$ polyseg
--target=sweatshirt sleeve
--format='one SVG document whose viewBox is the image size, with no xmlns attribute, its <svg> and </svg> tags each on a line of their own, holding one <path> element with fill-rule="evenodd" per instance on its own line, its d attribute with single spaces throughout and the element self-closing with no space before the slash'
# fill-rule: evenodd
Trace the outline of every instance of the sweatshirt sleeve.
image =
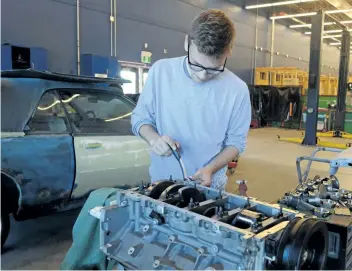
<svg viewBox="0 0 352 271">
<path fill-rule="evenodd" d="M 132 130 L 133 134 L 140 136 L 139 132 L 140 128 L 144 125 L 152 125 L 156 130 L 155 117 L 155 87 L 154 89 L 155 81 L 155 64 L 149 70 L 147 79 L 142 92 L 140 96 L 137 104 L 135 108 L 132 112 L 131 120 Z"/>
<path fill-rule="evenodd" d="M 225 139 L 224 146 L 233 146 L 238 149 L 240 155 L 244 151 L 247 143 L 247 138 L 250 126 L 251 116 L 251 107 L 249 91 L 247 85 L 243 84 L 243 93 L 238 103 L 234 105 L 228 129 L 226 135 Z"/>
</svg>

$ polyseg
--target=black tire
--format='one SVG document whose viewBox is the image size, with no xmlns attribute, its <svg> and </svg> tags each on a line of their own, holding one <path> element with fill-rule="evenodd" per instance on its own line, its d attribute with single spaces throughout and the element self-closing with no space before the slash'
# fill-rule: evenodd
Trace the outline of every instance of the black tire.
<svg viewBox="0 0 352 271">
<path fill-rule="evenodd" d="M 10 229 L 10 222 L 9 213 L 5 210 L 1 210 L 1 250 L 2 250 L 5 243 L 8 237 L 8 236 Z"/>
<path fill-rule="evenodd" d="M 18 209 L 19 192 L 16 185 L 14 180 L 6 174 L 1 174 L 1 223 L 0 221 L 1 227 L 1 250 L 3 250 L 3 247 L 8 237 L 10 229 L 10 215 L 15 214 Z"/>
</svg>

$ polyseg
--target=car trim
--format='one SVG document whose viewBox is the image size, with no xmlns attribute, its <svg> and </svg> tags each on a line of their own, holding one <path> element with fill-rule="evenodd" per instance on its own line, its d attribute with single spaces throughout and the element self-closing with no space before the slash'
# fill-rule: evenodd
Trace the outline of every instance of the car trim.
<svg viewBox="0 0 352 271">
<path fill-rule="evenodd" d="M 108 84 L 111 86 L 120 85 L 124 83 L 131 83 L 131 81 L 120 77 L 112 78 L 103 78 L 87 76 L 57 73 L 53 72 L 45 71 L 44 72 L 32 69 L 20 69 L 16 70 L 7 70 L 1 71 L 1 77 L 6 78 L 35 78 L 54 81 L 68 82 L 77 83 L 85 83 L 90 84 L 88 83 L 101 84 Z"/>
<path fill-rule="evenodd" d="M 25 133 L 23 132 L 1 132 L 1 138 L 17 137 L 21 137 L 25 136 Z"/>
<path fill-rule="evenodd" d="M 19 184 L 11 175 L 6 172 L 2 170 L 1 169 L 1 174 L 5 175 L 7 177 L 12 181 L 13 181 L 13 182 L 17 188 L 19 194 L 18 203 L 18 210 L 17 208 L 16 213 L 20 212 L 20 211 L 22 208 L 22 190 Z"/>
</svg>

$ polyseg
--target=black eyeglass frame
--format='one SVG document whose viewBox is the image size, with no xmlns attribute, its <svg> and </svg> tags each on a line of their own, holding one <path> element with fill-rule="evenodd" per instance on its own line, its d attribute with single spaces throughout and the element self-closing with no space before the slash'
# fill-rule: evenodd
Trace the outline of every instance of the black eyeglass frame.
<svg viewBox="0 0 352 271">
<path fill-rule="evenodd" d="M 220 69 L 207 68 L 197 64 L 192 63 L 190 60 L 189 54 L 190 50 L 190 43 L 189 41 L 188 48 L 187 56 L 188 60 L 188 63 L 191 69 L 195 71 L 200 72 L 200 71 L 204 70 L 209 74 L 215 75 L 224 72 L 226 65 L 227 59 L 226 57 L 225 61 L 223 65 L 223 68 L 219 70 Z M 201 68 L 202 70 L 196 70 L 191 66 Z"/>
</svg>

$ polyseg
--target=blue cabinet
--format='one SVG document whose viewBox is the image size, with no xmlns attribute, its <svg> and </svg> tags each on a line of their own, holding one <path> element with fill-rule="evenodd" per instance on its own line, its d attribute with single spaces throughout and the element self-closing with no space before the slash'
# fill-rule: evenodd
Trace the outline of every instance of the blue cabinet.
<svg viewBox="0 0 352 271">
<path fill-rule="evenodd" d="M 11 70 L 12 68 L 12 50 L 11 45 L 6 45 L 2 44 L 1 47 L 1 70 Z"/>
<path fill-rule="evenodd" d="M 100 56 L 96 55 L 88 54 L 83 54 L 81 58 L 81 75 L 94 77 L 100 75 L 105 75 L 108 77 L 117 77 L 119 74 L 119 64 L 117 58 Z"/>
<path fill-rule="evenodd" d="M 32 47 L 31 49 L 30 47 L 30 60 L 31 68 L 37 70 L 41 71 L 45 71 L 48 70 L 47 57 L 47 50 L 46 50 L 43 48 L 36 47 Z"/>
<path fill-rule="evenodd" d="M 117 58 L 112 57 L 110 58 L 109 59 L 109 65 L 108 72 L 108 76 L 114 78 L 119 76 L 120 74 L 120 63 L 119 63 Z"/>
<path fill-rule="evenodd" d="M 36 70 L 43 71 L 48 70 L 48 56 L 47 58 L 48 53 L 46 49 L 38 47 L 24 47 L 15 45 L 7 44 L 1 44 L 1 70 L 24 69 L 32 68 Z"/>
</svg>

